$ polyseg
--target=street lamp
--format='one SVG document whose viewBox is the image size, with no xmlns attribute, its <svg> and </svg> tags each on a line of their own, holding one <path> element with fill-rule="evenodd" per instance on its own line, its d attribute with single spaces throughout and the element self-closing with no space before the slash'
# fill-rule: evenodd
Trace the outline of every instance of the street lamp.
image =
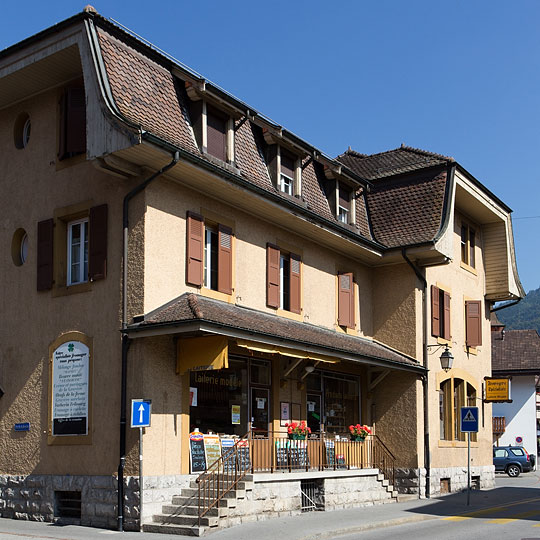
<svg viewBox="0 0 540 540">
<path fill-rule="evenodd" d="M 446 344 L 445 349 L 441 354 L 440 359 L 442 369 L 446 372 L 448 372 L 452 367 L 454 358 L 449 348 Z"/>
</svg>

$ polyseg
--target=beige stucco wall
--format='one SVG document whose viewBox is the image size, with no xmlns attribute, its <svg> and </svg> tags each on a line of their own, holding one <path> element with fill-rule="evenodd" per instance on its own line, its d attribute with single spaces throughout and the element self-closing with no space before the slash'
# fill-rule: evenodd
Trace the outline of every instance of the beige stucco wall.
<svg viewBox="0 0 540 540">
<path fill-rule="evenodd" d="M 118 468 L 118 455 L 120 367 L 120 310 L 121 219 L 122 197 L 129 187 L 125 182 L 98 172 L 91 164 L 77 159 L 56 165 L 57 90 L 53 90 L 3 111 L 0 117 L 0 164 L 2 193 L 9 198 L 9 204 L 3 204 L 0 222 L 0 241 L 4 247 L 0 261 L 2 280 L 0 298 L 1 313 L 0 338 L 0 385 L 6 393 L 0 400 L 0 473 L 32 473 L 111 474 Z M 55 209 L 85 201 L 95 205 L 108 203 L 108 274 L 106 279 L 90 284 L 88 292 L 58 296 L 52 291 L 36 292 L 37 222 L 52 217 Z M 91 403 L 92 445 L 48 445 L 49 344 L 66 331 L 80 331 L 93 340 L 93 380 L 94 392 Z M 18 151 L 13 144 L 13 128 L 16 117 L 22 110 L 29 114 L 32 124 L 31 138 L 27 147 Z M 24 228 L 29 238 L 27 262 L 16 267 L 11 258 L 10 248 L 13 234 L 17 228 Z M 14 433 L 13 423 L 30 421 L 30 433 Z"/>
<path fill-rule="evenodd" d="M 451 339 L 449 345 L 454 358 L 453 369 L 446 375 L 441 371 L 439 358 L 442 349 L 431 348 L 428 355 L 430 408 L 429 415 L 433 467 L 461 466 L 466 464 L 467 443 L 462 441 L 440 441 L 440 429 L 438 395 L 439 383 L 448 376 L 465 379 L 476 387 L 477 398 L 481 398 L 483 378 L 491 373 L 491 341 L 488 305 L 482 301 L 482 345 L 468 352 L 465 345 L 465 300 L 483 300 L 485 293 L 482 229 L 476 225 L 476 263 L 474 271 L 463 267 L 461 263 L 461 253 L 460 236 L 462 219 L 475 226 L 474 222 L 459 214 L 459 208 L 453 222 L 453 259 L 447 266 L 427 268 L 427 284 L 440 286 L 451 295 Z M 480 416 L 480 430 L 478 434 L 478 442 L 471 443 L 473 465 L 488 465 L 492 463 L 491 446 L 492 442 L 491 407 L 488 403 L 482 407 L 481 399 L 477 399 Z M 445 343 L 431 336 L 431 328 L 429 328 L 429 344 Z M 428 319 L 431 320 L 431 305 L 428 304 Z M 430 289 L 427 295 L 430 303 L 431 295 Z"/>
</svg>

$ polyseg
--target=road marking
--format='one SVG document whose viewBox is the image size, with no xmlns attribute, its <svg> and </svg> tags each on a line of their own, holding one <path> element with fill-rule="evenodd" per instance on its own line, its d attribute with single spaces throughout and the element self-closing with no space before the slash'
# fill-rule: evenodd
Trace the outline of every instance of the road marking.
<svg viewBox="0 0 540 540">
<path fill-rule="evenodd" d="M 509 508 L 513 506 L 524 504 L 532 502 L 540 501 L 540 498 L 532 498 L 528 499 L 525 499 L 518 501 L 495 507 L 491 507 L 455 516 L 446 517 L 440 519 L 444 520 L 457 522 L 478 517 L 495 512 L 500 512 L 505 511 Z"/>
<path fill-rule="evenodd" d="M 520 519 L 529 517 L 540 514 L 540 509 L 523 512 L 516 514 L 509 518 L 500 518 L 485 522 L 487 523 L 492 524 L 505 524 L 517 521 Z"/>
</svg>

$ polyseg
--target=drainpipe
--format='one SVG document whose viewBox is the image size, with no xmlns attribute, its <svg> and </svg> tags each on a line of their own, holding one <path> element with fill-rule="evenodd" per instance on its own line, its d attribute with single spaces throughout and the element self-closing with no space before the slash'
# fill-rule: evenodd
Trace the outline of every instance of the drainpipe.
<svg viewBox="0 0 540 540">
<path fill-rule="evenodd" d="M 117 519 L 118 531 L 124 531 L 124 474 L 126 454 L 126 442 L 127 410 L 126 405 L 128 352 L 131 341 L 125 332 L 122 337 L 121 393 L 119 447 L 120 459 L 118 469 L 118 514 Z M 179 160 L 179 152 L 175 152 L 172 161 L 131 190 L 124 198 L 123 203 L 123 270 L 122 293 L 123 304 L 122 307 L 122 330 L 124 331 L 127 326 L 127 302 L 128 254 L 129 205 L 132 198 L 143 190 L 154 180 L 176 165 Z M 140 497 L 142 498 L 142 486 L 139 486 Z"/>
<path fill-rule="evenodd" d="M 424 467 L 426 471 L 426 477 L 425 496 L 428 500 L 430 497 L 430 483 L 431 479 L 430 470 L 431 465 L 430 454 L 430 444 L 429 421 L 428 407 L 429 403 L 428 398 L 428 380 L 427 373 L 422 374 L 423 398 L 423 407 L 424 413 L 423 417 L 424 427 Z M 427 327 L 427 282 L 425 277 L 420 270 L 408 257 L 406 253 L 406 249 L 402 247 L 402 256 L 407 263 L 413 270 L 419 280 L 422 284 L 422 325 L 423 349 L 422 355 L 424 368 L 428 371 Z"/>
</svg>

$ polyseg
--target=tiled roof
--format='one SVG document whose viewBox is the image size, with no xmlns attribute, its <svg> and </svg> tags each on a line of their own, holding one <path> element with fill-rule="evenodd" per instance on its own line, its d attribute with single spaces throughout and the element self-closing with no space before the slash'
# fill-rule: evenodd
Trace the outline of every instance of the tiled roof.
<svg viewBox="0 0 540 540">
<path fill-rule="evenodd" d="M 506 372 L 535 371 L 540 375 L 540 337 L 535 329 L 529 330 L 509 330 L 502 332 L 492 332 L 492 372 Z"/>
<path fill-rule="evenodd" d="M 370 155 L 361 154 L 352 150 L 348 150 L 336 158 L 346 166 L 364 178 L 373 181 L 377 179 L 445 164 L 449 162 L 455 162 L 453 158 L 423 150 L 402 145 L 402 146 L 396 149 Z"/>
<path fill-rule="evenodd" d="M 446 181 L 446 172 L 428 174 L 422 174 L 396 179 L 385 179 L 379 180 L 367 195 L 367 199 L 371 220 L 374 239 L 389 247 L 396 247 L 404 245 L 418 244 L 434 240 L 441 226 L 445 199 Z"/>
<path fill-rule="evenodd" d="M 420 364 L 410 357 L 368 339 L 342 334 L 332 330 L 247 308 L 189 293 L 185 294 L 147 315 L 143 322 L 131 325 L 128 330 L 146 330 L 155 326 L 177 325 L 183 322 L 197 321 L 218 324 L 216 325 L 249 332 L 256 341 L 257 335 L 285 339 L 301 344 L 305 344 L 364 358 L 376 360 L 393 365 L 397 364 L 421 369 Z"/>
</svg>

